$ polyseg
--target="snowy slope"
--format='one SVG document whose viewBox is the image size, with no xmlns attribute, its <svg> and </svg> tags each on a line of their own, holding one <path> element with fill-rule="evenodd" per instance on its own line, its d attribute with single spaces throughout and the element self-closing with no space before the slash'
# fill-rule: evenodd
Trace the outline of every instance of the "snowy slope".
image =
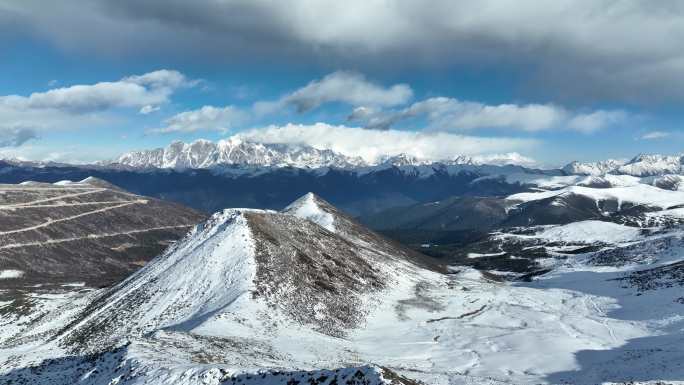
<svg viewBox="0 0 684 385">
<path fill-rule="evenodd" d="M 85 340 L 94 341 L 101 345 L 114 344 L 116 338 L 129 333 L 144 333 L 156 329 L 175 325 L 208 315 L 236 301 L 249 292 L 255 271 L 253 256 L 254 246 L 244 217 L 240 211 L 228 210 L 214 215 L 205 223 L 196 227 L 184 240 L 172 246 L 169 250 L 129 278 L 106 293 L 83 312 L 78 322 L 68 327 L 65 338 L 68 342 Z M 91 349 L 87 342 L 85 348 Z"/>
<path fill-rule="evenodd" d="M 335 220 L 315 203 L 317 198 L 310 194 L 291 205 L 290 209 L 297 208 L 297 214 L 320 221 L 332 229 L 348 229 L 343 235 L 338 235 L 309 220 L 292 215 L 259 210 L 231 209 L 215 214 L 210 220 L 194 229 L 187 237 L 128 279 L 107 292 L 82 313 L 79 320 L 68 327 L 63 334 L 64 344 L 88 351 L 116 345 L 117 340 L 127 335 L 140 335 L 159 329 L 169 329 L 185 331 L 213 330 L 212 322 L 225 322 L 225 314 L 231 314 L 229 320 L 248 319 L 254 322 L 250 333 L 258 335 L 273 327 L 265 313 L 278 314 L 285 324 L 294 322 L 330 336 L 344 336 L 348 330 L 361 324 L 380 290 L 398 280 L 413 281 L 413 276 L 420 267 L 411 260 L 416 254 L 380 241 L 345 224 L 345 219 Z"/>
<path fill-rule="evenodd" d="M 675 206 L 684 204 L 684 194 L 678 191 L 673 191 L 661 189 L 653 186 L 641 184 L 624 187 L 602 188 L 595 188 L 579 186 L 571 186 L 556 190 L 543 191 L 515 194 L 506 198 L 512 201 L 527 202 L 545 199 L 567 195 L 577 195 L 587 197 L 597 202 L 602 201 L 613 201 L 617 202 L 619 208 L 625 204 L 640 205 L 644 205 L 664 209 Z"/>
<path fill-rule="evenodd" d="M 184 365 L 178 361 L 175 365 L 162 366 L 144 359 L 159 352 L 148 351 L 149 347 L 134 342 L 107 352 L 81 357 L 47 360 L 38 366 L 14 371 L 4 378 L 14 384 L 48 385 L 59 384 L 118 385 L 137 385 L 148 384 L 171 385 L 208 385 L 231 384 L 260 385 L 282 385 L 305 384 L 330 385 L 342 384 L 353 385 L 417 385 L 417 383 L 399 375 L 386 368 L 369 365 L 331 369 L 307 370 L 262 370 L 250 373 L 240 372 L 226 366 L 211 364 Z M 167 353 L 183 355 L 187 353 L 167 348 Z"/>
<path fill-rule="evenodd" d="M 64 313 L 62 323 L 68 323 L 50 346 L 19 344 L 0 349 L 0 381 L 22 379 L 23 383 L 88 384 L 182 384 L 283 383 L 285 379 L 329 385 L 329 376 L 360 372 L 359 383 L 375 384 L 394 376 L 382 367 L 428 384 L 466 384 L 591 383 L 681 379 L 684 374 L 681 329 L 681 287 L 669 277 L 678 273 L 670 265 L 681 260 L 684 250 L 680 232 L 659 233 L 636 239 L 637 245 L 615 245 L 613 255 L 602 249 L 600 261 L 590 254 L 559 258 L 554 271 L 533 282 L 506 283 L 471 269 L 454 266 L 448 275 L 424 267 L 411 255 L 362 227 L 311 193 L 293 204 L 283 213 L 241 209 L 223 210 L 130 278 L 114 288 L 78 297 L 88 305 L 73 304 L 77 309 Z M 628 278 L 641 270 L 652 269 L 663 289 L 642 290 Z M 631 259 L 626 263 L 598 264 L 619 255 Z M 47 358 L 35 369 L 24 368 L 39 357 Z M 50 361 L 65 354 L 64 348 L 75 356 Z M 94 356 L 83 356 L 81 350 L 96 352 Z M 666 238 L 670 247 L 658 247 Z M 21 316 L 10 325 L 21 324 Z M 341 368 L 330 372 L 320 368 Z"/>
<path fill-rule="evenodd" d="M 617 173 L 638 176 L 647 176 L 669 174 L 678 174 L 682 172 L 682 165 L 684 162 L 684 156 L 680 155 L 675 156 L 655 155 L 639 155 L 623 165 L 617 168 Z"/>
<path fill-rule="evenodd" d="M 590 221 L 581 221 L 559 226 L 554 226 L 544 229 L 533 236 L 547 241 L 566 243 L 583 243 L 588 244 L 600 242 L 603 243 L 612 243 L 614 244 L 639 240 L 641 232 L 639 228 L 631 227 L 604 221 L 588 220 Z"/>
</svg>

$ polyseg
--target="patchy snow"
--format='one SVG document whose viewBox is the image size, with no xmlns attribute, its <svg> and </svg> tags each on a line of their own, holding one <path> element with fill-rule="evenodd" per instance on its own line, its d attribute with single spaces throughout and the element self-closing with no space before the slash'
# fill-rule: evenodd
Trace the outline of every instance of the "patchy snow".
<svg viewBox="0 0 684 385">
<path fill-rule="evenodd" d="M 652 212 L 645 213 L 646 217 L 651 218 L 655 218 L 668 217 L 678 219 L 684 219 L 684 208 L 676 208 L 674 209 L 664 210 Z"/>
<path fill-rule="evenodd" d="M 504 176 L 507 183 L 517 183 L 531 185 L 544 189 L 556 189 L 565 187 L 577 183 L 583 177 L 575 175 L 563 176 L 565 175 L 549 175 L 525 173 L 512 173 Z M 479 178 L 475 181 L 483 180 L 486 178 L 491 179 L 495 178 L 488 176 L 486 177 Z"/>
<path fill-rule="evenodd" d="M 595 201 L 616 200 L 619 204 L 628 203 L 657 207 L 663 209 L 678 205 L 684 204 L 684 192 L 664 190 L 657 187 L 641 184 L 623 187 L 601 188 L 594 188 L 579 186 L 571 186 L 557 190 L 547 191 L 519 193 L 509 196 L 507 199 L 520 202 L 527 202 L 555 197 L 567 194 L 575 194 L 585 196 L 594 199 Z"/>
<path fill-rule="evenodd" d="M 60 285 L 63 287 L 74 287 L 78 288 L 79 287 L 83 287 L 85 286 L 85 282 L 77 282 L 73 283 L 69 283 Z"/>
<path fill-rule="evenodd" d="M 534 237 L 553 242 L 572 243 L 618 243 L 634 241 L 640 239 L 640 229 L 604 221 L 588 220 L 557 226 L 549 227 L 534 235 Z"/>
<path fill-rule="evenodd" d="M 467 254 L 468 259 L 469 258 L 474 258 L 472 259 L 479 258 L 487 257 L 500 256 L 506 254 L 506 252 L 490 253 L 477 253 L 471 252 Z"/>
<path fill-rule="evenodd" d="M 587 176 L 574 183 L 579 186 L 594 187 L 598 186 L 603 187 L 625 187 L 634 186 L 643 183 L 642 178 L 626 175 L 605 174 L 601 176 Z"/>
<path fill-rule="evenodd" d="M 0 279 L 6 279 L 21 278 L 24 274 L 24 272 L 20 270 L 8 269 L 4 270 L 0 270 Z"/>
</svg>

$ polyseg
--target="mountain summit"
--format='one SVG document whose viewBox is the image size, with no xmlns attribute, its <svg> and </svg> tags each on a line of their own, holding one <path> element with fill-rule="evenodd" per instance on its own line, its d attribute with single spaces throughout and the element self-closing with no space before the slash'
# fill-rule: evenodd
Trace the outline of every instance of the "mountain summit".
<svg viewBox="0 0 684 385">
<path fill-rule="evenodd" d="M 427 267 L 438 272 L 439 266 L 426 257 L 389 241 L 366 229 L 310 192 L 281 212 L 246 209 L 228 209 L 214 214 L 210 219 L 194 228 L 186 237 L 121 284 L 111 289 L 84 311 L 72 325 L 65 330 L 65 343 L 89 350 L 116 345 L 116 340 L 126 335 L 144 334 L 162 328 L 189 332 L 219 328 L 227 322 L 235 322 L 239 319 L 254 320 L 247 328 L 258 335 L 274 327 L 278 329 L 290 324 L 306 327 L 326 335 L 338 337 L 363 324 L 365 318 L 379 300 L 378 293 L 398 280 L 412 281 L 417 272 Z M 269 325 L 274 316 L 283 321 L 281 326 Z"/>
</svg>

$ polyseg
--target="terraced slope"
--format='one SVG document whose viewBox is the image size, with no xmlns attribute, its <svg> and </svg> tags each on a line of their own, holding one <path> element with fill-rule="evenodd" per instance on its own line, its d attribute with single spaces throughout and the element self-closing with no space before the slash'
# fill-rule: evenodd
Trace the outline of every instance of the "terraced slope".
<svg viewBox="0 0 684 385">
<path fill-rule="evenodd" d="M 202 214 L 179 205 L 129 193 L 99 179 L 89 178 L 79 182 L 64 182 L 49 184 L 29 182 L 17 185 L 0 185 L 0 289 L 14 289 L 38 285 L 47 286 L 52 285 L 75 284 L 100 287 L 117 282 L 163 251 L 169 244 L 183 235 L 194 225 L 205 218 Z"/>
</svg>

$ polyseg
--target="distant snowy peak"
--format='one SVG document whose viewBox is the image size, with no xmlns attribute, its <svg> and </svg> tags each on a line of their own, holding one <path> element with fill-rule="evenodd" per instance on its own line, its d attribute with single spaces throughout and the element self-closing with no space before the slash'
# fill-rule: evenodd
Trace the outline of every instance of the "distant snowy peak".
<svg viewBox="0 0 684 385">
<path fill-rule="evenodd" d="M 640 177 L 655 176 L 673 174 L 681 174 L 683 170 L 684 156 L 680 155 L 671 156 L 655 154 L 653 155 L 640 155 L 628 161 L 610 160 L 598 162 L 580 163 L 582 162 L 573 162 L 563 167 L 563 171 L 569 174 L 578 175 L 587 175 L 598 176 L 608 174 L 615 174 L 628 175 Z"/>
<path fill-rule="evenodd" d="M 680 174 L 682 171 L 682 165 L 684 162 L 684 156 L 680 155 L 673 156 L 657 155 L 639 155 L 624 165 L 618 168 L 618 173 L 637 176 L 649 176 L 671 174 Z"/>
<path fill-rule="evenodd" d="M 198 140 L 191 143 L 174 142 L 165 148 L 132 152 L 121 155 L 116 161 L 112 162 L 138 168 L 202 169 L 224 166 L 283 167 L 314 168 L 330 167 L 346 168 L 366 166 L 365 162 L 360 157 L 351 157 L 329 150 L 321 150 L 308 146 L 302 146 L 278 144 L 264 144 L 240 140 L 233 138 L 214 143 L 206 140 Z"/>
<path fill-rule="evenodd" d="M 625 161 L 610 159 L 609 160 L 596 162 L 580 162 L 574 161 L 569 164 L 564 166 L 562 170 L 569 174 L 578 175 L 601 176 L 613 172 L 626 163 Z"/>
<path fill-rule="evenodd" d="M 403 153 L 392 156 L 388 156 L 382 159 L 380 164 L 399 167 L 408 166 L 419 166 L 431 164 L 432 162 L 428 160 L 419 158 L 415 156 Z"/>
<path fill-rule="evenodd" d="M 436 164 L 453 165 L 486 166 L 484 165 L 495 166 L 515 165 L 520 166 L 535 166 L 537 162 L 516 152 L 512 153 L 466 156 L 468 155 L 457 155 L 451 159 L 443 160 L 430 160 L 403 153 L 385 158 L 381 164 L 390 165 L 399 167 L 406 166 L 420 166 Z"/>
</svg>

